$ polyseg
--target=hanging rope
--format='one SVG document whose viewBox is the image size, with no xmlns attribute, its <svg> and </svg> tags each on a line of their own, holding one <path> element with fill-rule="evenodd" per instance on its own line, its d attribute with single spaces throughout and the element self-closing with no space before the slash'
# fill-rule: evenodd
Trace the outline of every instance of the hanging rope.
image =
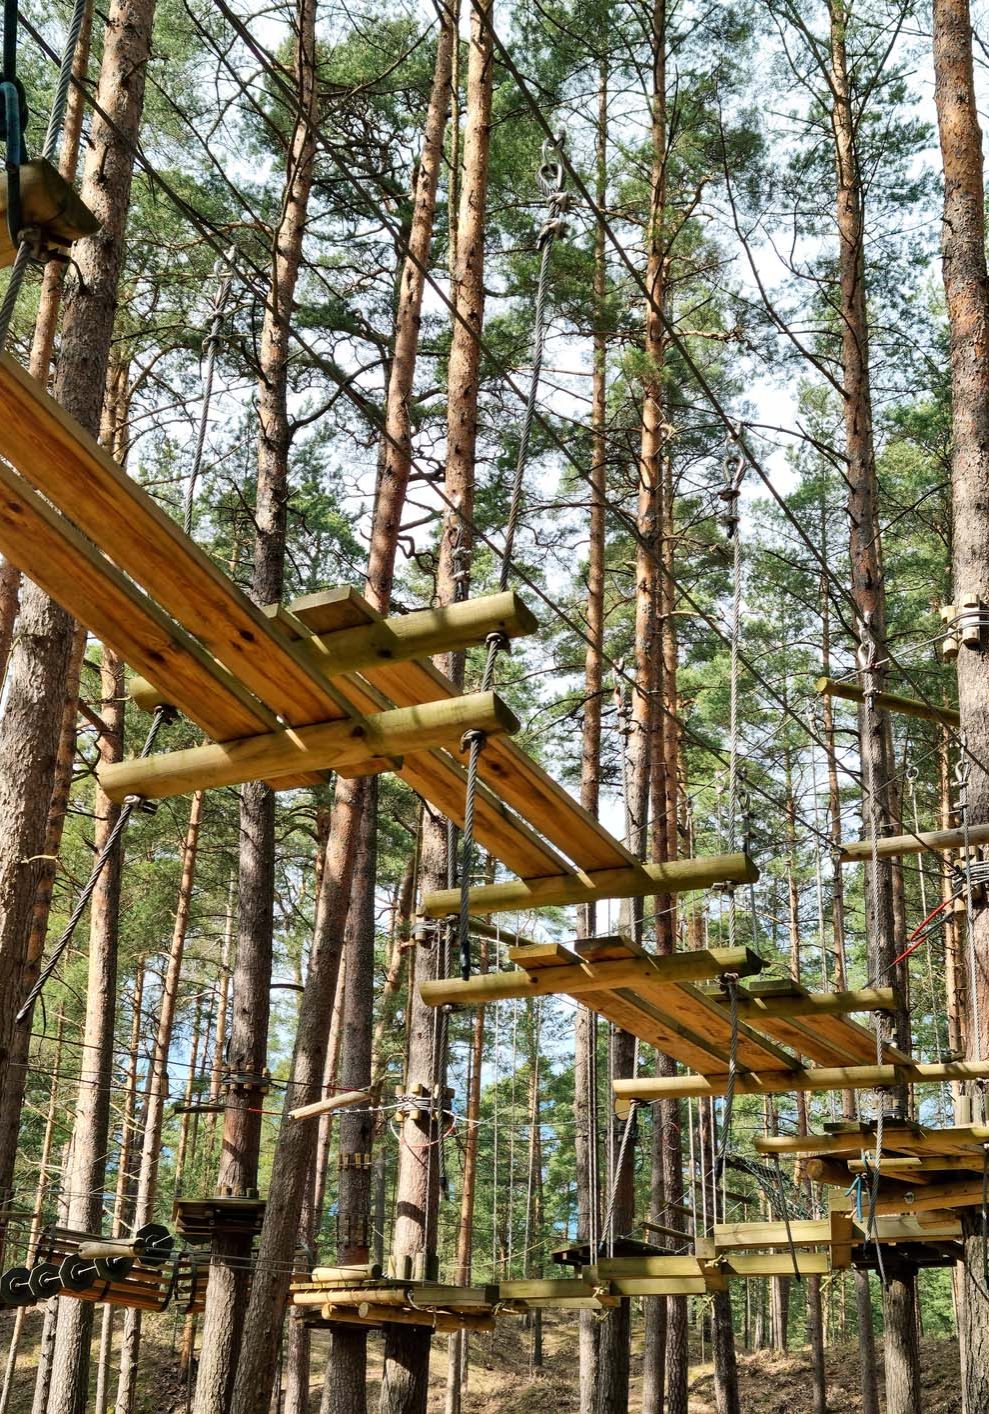
<svg viewBox="0 0 989 1414">
<path fill-rule="evenodd" d="M 538 242 L 541 253 L 535 304 L 532 371 L 521 429 L 499 577 L 499 590 L 506 591 L 510 577 L 514 542 L 522 510 L 524 477 L 540 381 L 545 339 L 545 306 L 551 249 L 555 241 L 566 235 L 567 227 L 563 219 L 570 200 L 565 190 L 565 168 L 561 157 L 566 135 L 560 132 L 554 141 L 546 140 L 542 148 L 542 160 L 536 180 L 548 207 L 548 214 L 539 234 Z M 473 730 L 463 736 L 461 747 L 469 751 L 461 863 L 459 925 L 460 970 L 463 980 L 469 979 L 471 968 L 469 929 L 469 894 L 474 852 L 473 832 L 479 761 L 485 740 L 484 732 Z M 508 640 L 502 632 L 493 632 L 487 638 L 487 654 L 480 691 L 492 690 L 498 653 L 508 648 Z"/>
<path fill-rule="evenodd" d="M 5 167 L 7 182 L 7 224 L 11 242 L 16 247 L 16 255 L 0 308 L 0 352 L 5 348 L 16 303 L 28 264 L 36 252 L 36 235 L 24 227 L 21 201 L 20 168 L 28 159 L 25 137 L 28 113 L 25 91 L 17 73 L 18 0 L 4 0 L 3 60 L 0 75 L 0 92 L 3 100 L 0 106 L 0 136 L 5 140 Z M 75 52 L 89 0 L 75 0 L 62 57 L 42 153 L 45 160 L 54 161 L 65 112 Z"/>
<path fill-rule="evenodd" d="M 982 1059 L 982 1024 L 974 934 L 973 879 L 968 791 L 971 777 L 971 763 L 967 750 L 967 736 L 963 733 L 961 738 L 962 752 L 956 764 L 955 773 L 957 788 L 958 810 L 963 833 L 967 962 L 968 966 L 972 1038 L 971 1044 L 977 1061 Z"/>
<path fill-rule="evenodd" d="M 718 1141 L 715 1163 L 715 1180 L 722 1178 L 731 1141 L 731 1126 L 736 1084 L 739 1022 L 738 1001 L 738 974 L 725 974 L 720 980 L 729 1001 L 730 1025 L 729 1064 L 725 1095 L 723 1105 L 721 1130 Z"/>
<path fill-rule="evenodd" d="M 90 876 L 80 893 L 72 912 L 49 958 L 15 1018 L 18 1025 L 27 1018 L 71 940 L 107 862 L 112 855 L 120 837 L 134 811 L 146 803 L 140 796 L 132 795 L 127 797 L 115 823 L 102 849 L 94 862 Z M 157 707 L 139 759 L 143 759 L 149 755 L 163 726 L 173 718 L 175 709 L 162 705 Z"/>
<path fill-rule="evenodd" d="M 218 280 L 210 328 L 203 344 L 202 406 L 192 466 L 186 487 L 184 506 L 183 527 L 187 536 L 192 534 L 194 496 L 201 469 L 213 388 L 216 360 L 222 327 L 233 279 L 231 264 L 235 251 L 232 246 L 222 258 L 215 262 L 213 272 Z"/>
<path fill-rule="evenodd" d="M 799 1267 L 799 1261 L 791 1230 L 790 1218 L 779 1155 L 773 1155 L 773 1159 L 778 1188 L 779 1202 L 795 1279 L 799 1283 L 803 1280 Z"/>
<path fill-rule="evenodd" d="M 623 1130 L 617 1157 L 614 1164 L 608 1202 L 597 1254 L 601 1256 L 606 1245 L 611 1248 L 614 1242 L 613 1223 L 618 1191 L 620 1185 L 628 1148 L 634 1132 L 638 1100 L 631 1099 Z"/>
</svg>

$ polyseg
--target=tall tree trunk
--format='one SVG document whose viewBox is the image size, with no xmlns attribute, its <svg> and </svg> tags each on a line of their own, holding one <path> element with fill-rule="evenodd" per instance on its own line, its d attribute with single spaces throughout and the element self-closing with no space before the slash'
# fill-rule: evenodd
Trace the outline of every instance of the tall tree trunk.
<svg viewBox="0 0 989 1414">
<path fill-rule="evenodd" d="M 64 1032 L 64 1016 L 60 1010 L 58 1018 L 54 1051 L 52 1061 L 52 1079 L 46 1123 L 39 1156 L 37 1184 L 28 1241 L 28 1251 L 34 1251 L 42 1225 L 44 1210 L 49 1190 L 49 1169 L 52 1153 L 55 1125 L 59 1110 L 59 1084 Z M 13 1389 L 20 1343 L 27 1307 L 17 1307 L 0 1398 L 0 1414 L 7 1414 Z M 57 1310 L 58 1297 L 53 1298 Z M 46 1324 L 48 1306 L 46 1302 Z"/>
<path fill-rule="evenodd" d="M 479 344 L 484 312 L 484 247 L 493 72 L 492 0 L 482 0 L 472 12 L 467 82 L 467 114 L 454 298 L 456 312 L 450 352 L 445 496 L 468 519 L 472 517 L 477 420 Z M 396 1274 L 429 1276 L 436 1266 L 439 1210 L 439 1161 L 433 1150 L 440 1144 L 444 1123 L 442 1102 L 429 1113 L 412 1113 L 400 1119 L 403 1142 L 400 1149 L 392 1261 Z M 424 1414 L 428 1395 L 429 1329 L 395 1325 L 386 1329 L 381 1414 Z M 409 1093 L 428 1093 L 445 1083 L 445 1019 L 438 1019 L 421 1001 L 417 988 L 411 987 L 407 1021 L 408 1047 L 406 1086 Z M 437 573 L 437 600 L 443 605 L 466 594 L 470 535 L 457 514 L 445 516 Z M 447 884 L 447 831 L 424 818 L 421 873 L 426 886 Z M 438 936 L 430 948 L 418 950 L 417 980 L 440 975 L 444 949 Z M 462 665 L 453 662 L 451 677 L 462 675 Z"/>
<path fill-rule="evenodd" d="M 470 1045 L 468 1088 L 466 1107 L 466 1135 L 464 1143 L 460 1214 L 458 1227 L 455 1284 L 470 1286 L 473 1245 L 473 1232 L 480 1131 L 481 1086 L 485 1030 L 485 1008 L 477 1008 L 474 1016 Z M 449 1338 L 446 1398 L 446 1414 L 460 1414 L 468 1366 L 468 1334 L 459 1330 Z M 489 944 L 485 939 L 481 944 L 479 969 L 482 974 L 488 972 Z"/>
<path fill-rule="evenodd" d="M 281 602 L 284 579 L 291 434 L 288 406 L 290 323 L 301 266 L 315 158 L 317 122 L 315 0 L 297 0 L 295 11 L 295 106 L 288 148 L 281 214 L 272 242 L 271 271 L 260 344 L 260 375 L 257 397 L 259 427 L 252 597 L 260 605 Z M 229 1052 L 232 1071 L 258 1078 L 226 1090 L 220 1192 L 249 1197 L 257 1192 L 261 1124 L 259 1079 L 266 1066 L 271 979 L 274 890 L 275 804 L 273 792 L 261 781 L 244 784 L 240 798 L 239 915 Z M 285 1263 L 286 1271 L 267 1270 L 253 1281 L 248 1314 L 248 1280 L 242 1264 L 249 1254 L 251 1238 L 218 1233 L 213 1242 L 213 1263 L 204 1312 L 202 1350 L 196 1390 L 196 1414 L 227 1414 L 228 1409 L 266 1409 L 274 1373 L 288 1270 L 282 1248 L 294 1248 L 307 1170 L 303 1161 L 295 1174 L 281 1174 L 291 1190 L 285 1205 L 269 1204 L 260 1246 L 268 1262 Z M 279 1152 L 290 1135 L 311 1147 L 312 1134 L 289 1121 L 281 1131 Z M 309 1078 L 313 1090 L 321 1082 L 325 1034 L 315 1075 Z"/>
<path fill-rule="evenodd" d="M 70 650 L 66 688 L 44 847 L 45 857 L 35 899 L 22 983 L 22 995 L 29 993 L 40 973 L 60 845 L 66 816 L 76 751 L 79 674 L 86 641 L 85 631 L 76 625 Z M 29 1071 L 28 1065 L 34 1008 L 15 1026 L 10 1056 L 10 1063 L 0 1109 L 0 1194 L 5 1207 L 11 1202 L 22 1106 Z"/>
<path fill-rule="evenodd" d="M 136 1228 L 153 1220 L 165 1103 L 168 1097 L 168 1060 L 174 1027 L 180 980 L 194 884 L 204 795 L 201 791 L 193 795 L 182 851 L 182 867 L 170 949 L 163 978 L 156 1031 L 146 1085 L 146 1100 L 134 1219 Z M 124 1319 L 115 1414 L 132 1414 L 135 1404 L 143 1314 L 135 1308 L 127 1308 Z M 194 1066 L 190 1061 L 190 1077 Z"/>
<path fill-rule="evenodd" d="M 604 608 L 607 471 L 607 354 L 608 326 L 606 240 L 603 214 L 596 217 L 594 240 L 594 304 L 590 490 L 583 711 L 580 796 L 582 806 L 597 819 L 599 808 L 603 677 L 602 660 Z M 577 1241 L 589 1241 L 596 1230 L 596 1067 L 597 1029 L 595 1013 L 578 1006 L 575 1024 L 574 1106 L 577 1201 Z M 600 1325 L 592 1311 L 579 1311 L 579 1386 L 580 1414 L 593 1414 L 596 1395 Z M 603 53 L 599 72 L 595 163 L 597 212 L 603 213 L 607 198 L 608 101 L 608 57 Z M 592 904 L 578 911 L 578 935 L 588 937 L 596 932 L 596 912 Z"/>
<path fill-rule="evenodd" d="M 933 7 L 935 94 L 944 177 L 943 274 L 949 320 L 952 382 L 952 455 L 953 593 L 956 604 L 967 593 L 989 603 L 989 508 L 984 490 L 989 482 L 989 279 L 986 266 L 983 151 L 973 71 L 971 14 L 967 0 L 935 0 Z M 966 1407 L 973 1412 L 989 1407 L 989 1297 L 982 1282 L 982 1245 L 978 1209 L 961 1210 L 966 1255 L 962 1326 Z M 984 764 L 989 753 L 989 680 L 985 629 L 977 649 L 962 647 L 957 661 L 959 704 L 971 771 L 967 797 L 971 820 L 989 819 L 989 777 Z M 976 985 L 969 999 L 966 1052 L 973 1059 L 989 1056 L 989 1040 L 986 971 L 989 958 L 989 910 L 978 906 L 968 923 L 970 953 L 966 970 Z"/>
<path fill-rule="evenodd" d="M 412 200 L 413 212 L 396 305 L 393 346 L 385 409 L 385 433 L 375 509 L 376 535 L 372 536 L 367 582 L 375 603 L 384 613 L 388 610 L 392 591 L 395 550 L 404 508 L 412 460 L 412 430 L 410 406 L 413 399 L 423 294 L 434 228 L 439 177 L 443 162 L 444 137 L 451 90 L 451 65 L 456 39 L 456 24 L 450 8 L 442 2 L 433 80 Z"/>
<path fill-rule="evenodd" d="M 61 136 L 58 171 L 70 184 L 75 185 L 85 102 L 81 81 L 85 79 L 88 70 L 92 24 L 92 3 L 86 5 L 73 59 L 72 75 L 79 85 L 69 88 Z M 45 385 L 49 376 L 66 266 L 62 258 L 47 261 L 43 272 L 28 371 Z M 18 609 L 21 573 L 5 559 L 0 564 L 0 690 L 6 678 Z"/>
<path fill-rule="evenodd" d="M 341 1085 L 348 1090 L 370 1089 L 372 1075 L 374 988 L 377 781 L 366 780 L 360 809 L 361 833 L 347 925 L 347 976 L 343 1007 L 341 1047 Z M 339 1117 L 338 1262 L 341 1266 L 368 1262 L 370 1254 L 370 1197 L 372 1172 L 370 1164 L 374 1118 L 368 1104 L 344 1111 Z M 322 1406 L 323 1414 L 353 1414 L 366 1408 L 367 1330 L 357 1326 L 342 1325 L 331 1329 L 331 1345 Z"/>
<path fill-rule="evenodd" d="M 123 239 L 141 118 L 155 0 L 112 0 L 108 13 L 95 115 L 90 134 L 81 196 L 102 224 L 98 233 L 73 246 L 73 276 L 68 285 L 55 398 L 94 435 L 98 435 L 123 255 Z M 0 844 L 0 1082 L 4 1085 L 31 926 L 57 758 L 62 705 L 66 695 L 73 631 L 70 617 L 33 585 L 24 586 L 17 644 L 11 657 L 6 707 L 0 727 L 0 810 L 5 826 Z"/>
<path fill-rule="evenodd" d="M 77 1231 L 100 1234 L 103 1221 L 103 1194 L 109 1136 L 110 1092 L 113 1070 L 122 851 L 119 842 L 104 866 L 92 896 L 86 1012 L 83 1040 L 85 1062 L 81 1065 L 75 1114 L 68 1225 Z M 74 1414 L 86 1406 L 93 1310 L 91 1303 L 66 1302 L 59 1316 L 48 1414 Z M 101 716 L 106 728 L 100 739 L 100 757 L 106 763 L 123 759 L 124 670 L 122 661 L 104 648 L 101 672 Z M 104 850 L 120 811 L 97 787 L 95 807 L 94 853 Z"/>
</svg>

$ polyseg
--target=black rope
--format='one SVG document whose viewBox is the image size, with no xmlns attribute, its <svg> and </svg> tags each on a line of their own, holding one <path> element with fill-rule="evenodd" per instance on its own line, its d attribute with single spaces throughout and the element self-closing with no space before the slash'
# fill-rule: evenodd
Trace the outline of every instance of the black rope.
<svg viewBox="0 0 989 1414">
<path fill-rule="evenodd" d="M 134 811 L 142 802 L 141 797 L 133 795 L 127 797 L 107 840 L 95 861 L 89 878 L 80 893 L 69 919 L 48 960 L 16 1016 L 16 1023 L 20 1024 L 29 1016 L 34 1005 L 57 966 L 75 931 L 103 871 L 125 827 Z M 174 708 L 160 704 L 156 709 L 153 720 L 139 758 L 143 759 L 149 755 L 163 726 L 174 718 Z"/>
</svg>

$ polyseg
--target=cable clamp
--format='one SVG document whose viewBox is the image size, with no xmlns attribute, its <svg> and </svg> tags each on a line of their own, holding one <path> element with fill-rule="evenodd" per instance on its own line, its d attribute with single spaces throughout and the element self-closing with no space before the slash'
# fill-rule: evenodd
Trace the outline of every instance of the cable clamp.
<svg viewBox="0 0 989 1414">
<path fill-rule="evenodd" d="M 478 750 L 482 750 L 487 738 L 487 734 L 482 730 L 478 728 L 472 728 L 465 732 L 461 738 L 460 745 L 460 749 L 461 753 L 465 753 L 477 744 Z"/>
<path fill-rule="evenodd" d="M 485 641 L 485 645 L 489 651 L 498 651 L 511 654 L 511 642 L 506 632 L 502 629 L 494 629 L 487 634 Z"/>
<path fill-rule="evenodd" d="M 543 195 L 550 201 L 556 196 L 562 194 L 566 179 L 566 170 L 563 156 L 566 144 L 566 133 L 560 129 L 554 136 L 545 139 L 541 148 L 541 160 L 537 175 L 537 183 Z"/>
</svg>

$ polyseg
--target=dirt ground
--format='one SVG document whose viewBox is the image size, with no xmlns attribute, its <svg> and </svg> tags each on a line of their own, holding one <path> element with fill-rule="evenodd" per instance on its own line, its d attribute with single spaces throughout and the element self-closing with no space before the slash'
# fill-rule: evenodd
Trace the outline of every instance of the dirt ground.
<svg viewBox="0 0 989 1414">
<path fill-rule="evenodd" d="M 463 1397 L 463 1414 L 565 1414 L 578 1408 L 575 1321 L 567 1316 L 544 1320 L 544 1365 L 534 1373 L 529 1366 L 529 1338 L 520 1323 L 503 1324 L 495 1334 L 472 1336 L 470 1384 Z M 808 1351 L 796 1350 L 784 1356 L 765 1351 L 739 1355 L 740 1395 L 743 1414 L 811 1414 Z M 139 1396 L 139 1414 L 185 1414 L 187 1392 L 178 1372 L 175 1354 L 177 1330 L 168 1316 L 149 1320 Z M 956 1342 L 929 1338 L 922 1342 L 923 1414 L 961 1414 Z M 827 1352 L 829 1407 L 836 1414 L 857 1414 L 861 1409 L 857 1347 L 833 1347 Z M 26 1322 L 9 1414 L 30 1414 L 41 1322 L 40 1313 L 31 1312 Z M 712 1366 L 697 1361 L 690 1369 L 690 1414 L 715 1414 Z M 430 1405 L 431 1414 L 443 1411 L 446 1376 L 446 1340 L 434 1341 Z M 374 1335 L 369 1344 L 369 1410 L 376 1410 L 382 1353 L 381 1337 Z M 313 1382 L 311 1414 L 318 1414 L 321 1373 L 325 1363 L 326 1335 L 316 1331 L 313 1344 Z M 640 1359 L 634 1358 L 630 1410 L 639 1408 L 641 1384 Z M 12 1322 L 8 1312 L 0 1316 L 0 1352 L 5 1351 Z M 111 1380 L 111 1407 L 116 1382 Z"/>
</svg>

